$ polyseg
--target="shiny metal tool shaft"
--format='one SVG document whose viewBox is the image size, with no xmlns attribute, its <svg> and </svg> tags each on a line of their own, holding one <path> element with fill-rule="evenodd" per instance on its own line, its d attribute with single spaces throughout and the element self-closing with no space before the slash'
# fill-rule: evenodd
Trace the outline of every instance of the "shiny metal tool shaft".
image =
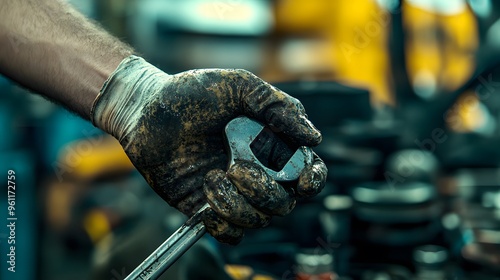
<svg viewBox="0 0 500 280">
<path fill-rule="evenodd" d="M 125 278 L 125 280 L 148 279 L 157 279 L 181 256 L 207 232 L 201 218 L 202 212 L 208 208 L 208 204 L 206 204 L 177 230 L 147 258 Z"/>
</svg>

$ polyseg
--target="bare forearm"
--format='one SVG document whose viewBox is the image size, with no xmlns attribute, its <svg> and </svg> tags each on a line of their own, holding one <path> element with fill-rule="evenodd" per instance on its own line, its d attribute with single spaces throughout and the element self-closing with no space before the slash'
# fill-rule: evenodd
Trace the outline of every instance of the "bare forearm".
<svg viewBox="0 0 500 280">
<path fill-rule="evenodd" d="M 4 74 L 26 87 L 64 105 L 71 110 L 88 119 L 92 103 L 106 79 L 123 59 L 132 53 L 131 49 L 95 25 L 62 1 L 58 0 L 0 0 L 0 73 Z"/>
</svg>

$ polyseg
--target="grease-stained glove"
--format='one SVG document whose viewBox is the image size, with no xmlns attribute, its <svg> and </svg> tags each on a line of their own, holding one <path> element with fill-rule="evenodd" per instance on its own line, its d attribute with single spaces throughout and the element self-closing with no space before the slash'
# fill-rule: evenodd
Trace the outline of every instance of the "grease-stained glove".
<svg viewBox="0 0 500 280">
<path fill-rule="evenodd" d="M 277 183 L 259 165 L 249 162 L 237 162 L 227 170 L 228 158 L 226 153 L 223 132 L 227 123 L 237 116 L 245 115 L 255 119 L 286 135 L 288 141 L 297 145 L 315 146 L 321 142 L 321 134 L 309 121 L 300 102 L 260 79 L 248 71 L 215 69 L 193 70 L 170 76 L 137 56 L 130 56 L 123 61 L 105 83 L 92 108 L 91 117 L 93 124 L 116 137 L 135 166 L 154 190 L 173 207 L 190 216 L 208 201 L 211 209 L 205 212 L 203 219 L 209 233 L 221 242 L 236 244 L 241 240 L 244 228 L 256 228 L 266 226 L 273 215 L 286 215 L 293 209 L 296 197 L 312 196 L 321 191 L 325 184 L 327 170 L 323 162 L 316 155 L 313 163 L 306 167 L 295 185 L 284 187 Z"/>
</svg>

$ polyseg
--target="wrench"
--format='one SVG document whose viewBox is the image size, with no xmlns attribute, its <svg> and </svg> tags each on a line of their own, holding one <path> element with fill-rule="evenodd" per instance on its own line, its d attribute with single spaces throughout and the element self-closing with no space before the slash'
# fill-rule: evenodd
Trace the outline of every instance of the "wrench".
<svg viewBox="0 0 500 280">
<path fill-rule="evenodd" d="M 312 164 L 313 158 L 313 153 L 311 148 L 302 146 L 297 149 L 281 170 L 276 171 L 262 164 L 252 151 L 251 145 L 258 137 L 266 126 L 257 121 L 243 116 L 232 120 L 225 126 L 225 132 L 229 153 L 229 166 L 233 165 L 237 160 L 242 160 L 251 161 L 258 164 L 276 181 L 292 181 L 298 179 L 303 169 L 308 165 Z M 125 278 L 125 280 L 140 279 L 157 279 L 198 240 L 207 232 L 202 221 L 202 213 L 210 206 L 206 204 L 189 219 L 136 268 Z"/>
</svg>

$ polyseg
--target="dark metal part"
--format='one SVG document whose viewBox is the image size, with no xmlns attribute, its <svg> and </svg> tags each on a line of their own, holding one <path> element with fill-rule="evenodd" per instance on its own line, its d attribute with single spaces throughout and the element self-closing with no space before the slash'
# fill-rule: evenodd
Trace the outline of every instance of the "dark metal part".
<svg viewBox="0 0 500 280">
<path fill-rule="evenodd" d="M 271 177 L 277 181 L 292 181 L 298 179 L 303 169 L 308 165 L 312 164 L 313 158 L 313 154 L 311 148 L 302 146 L 298 148 L 283 168 L 279 171 L 275 171 L 263 165 L 257 158 L 252 151 L 250 146 L 264 129 L 264 125 L 254 120 L 244 117 L 238 117 L 229 122 L 226 126 L 225 132 L 229 148 L 229 166 L 234 164 L 235 160 L 245 160 L 254 162 L 260 165 Z M 202 216 L 204 211 L 210 207 L 207 203 L 163 243 L 130 274 L 124 280 L 141 279 L 157 279 L 198 240 L 205 234 L 206 229 L 202 221 Z"/>
</svg>

